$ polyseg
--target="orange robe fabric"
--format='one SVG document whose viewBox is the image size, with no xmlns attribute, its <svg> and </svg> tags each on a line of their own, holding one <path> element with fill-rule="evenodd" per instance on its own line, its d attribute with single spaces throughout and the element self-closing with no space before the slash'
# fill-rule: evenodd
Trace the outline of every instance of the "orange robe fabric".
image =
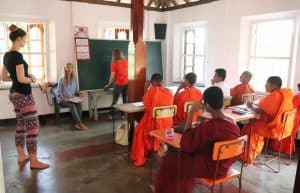
<svg viewBox="0 0 300 193">
<path fill-rule="evenodd" d="M 294 125 L 293 129 L 292 134 L 290 137 L 286 138 L 282 141 L 282 147 L 281 152 L 285 153 L 289 155 L 295 152 L 296 147 L 295 146 L 295 141 L 297 133 L 299 127 L 300 119 L 300 92 L 293 97 L 293 103 L 294 107 L 296 110 L 296 115 L 294 121 Z M 276 151 L 279 151 L 279 142 L 275 141 L 273 149 Z"/>
<path fill-rule="evenodd" d="M 242 96 L 245 94 L 249 94 L 254 93 L 254 91 L 252 87 L 247 83 L 242 83 L 230 89 L 230 96 L 232 96 L 231 102 L 230 106 L 238 105 L 242 104 Z"/>
<path fill-rule="evenodd" d="M 258 106 L 263 111 L 260 115 L 259 119 L 249 123 L 244 126 L 242 133 L 242 135 L 250 135 L 250 128 L 252 128 L 252 133 L 250 137 L 250 142 L 248 151 L 247 156 L 242 158 L 250 164 L 252 164 L 258 154 L 260 154 L 263 148 L 264 144 L 264 137 L 276 138 L 280 137 L 283 126 L 283 122 L 282 118 L 284 113 L 293 109 L 292 99 L 293 95 L 291 89 L 283 88 L 272 92 L 268 95 L 261 99 Z"/>
<path fill-rule="evenodd" d="M 177 113 L 174 120 L 174 125 L 178 125 L 181 123 L 185 122 L 187 118 L 187 112 L 184 112 L 184 106 L 186 102 L 191 102 L 200 101 L 202 97 L 202 95 L 201 91 L 194 87 L 187 87 L 181 92 L 176 95 L 174 99 L 174 104 L 177 105 Z M 198 114 L 195 114 L 193 118 L 193 122 L 196 122 L 198 117 Z"/>
<path fill-rule="evenodd" d="M 143 102 L 145 107 L 145 112 L 141 120 L 135 128 L 134 133 L 132 147 L 131 159 L 134 161 L 134 165 L 137 166 L 143 165 L 147 159 L 145 157 L 152 148 L 152 140 L 149 135 L 150 131 L 154 130 L 154 119 L 152 116 L 152 112 L 154 107 L 163 106 L 173 105 L 174 98 L 171 92 L 164 88 L 158 86 L 154 86 L 148 90 L 145 94 L 143 98 Z M 156 129 L 171 128 L 173 125 L 173 118 L 165 118 L 161 119 L 156 119 Z M 158 151 L 160 141 L 155 139 L 154 144 L 154 151 Z"/>
</svg>

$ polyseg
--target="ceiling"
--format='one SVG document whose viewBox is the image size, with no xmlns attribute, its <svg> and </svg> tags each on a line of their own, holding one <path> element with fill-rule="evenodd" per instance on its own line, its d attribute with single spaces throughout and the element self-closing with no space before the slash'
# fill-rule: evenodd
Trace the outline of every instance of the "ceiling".
<svg viewBox="0 0 300 193">
<path fill-rule="evenodd" d="M 218 0 L 144 0 L 144 5 L 145 9 L 149 10 L 162 11 L 169 11 L 197 5 L 204 4 L 216 1 L 220 1 Z M 123 7 L 131 7 L 131 0 L 63 0 L 66 1 L 85 2 L 85 3 L 98 4 L 114 6 Z"/>
</svg>

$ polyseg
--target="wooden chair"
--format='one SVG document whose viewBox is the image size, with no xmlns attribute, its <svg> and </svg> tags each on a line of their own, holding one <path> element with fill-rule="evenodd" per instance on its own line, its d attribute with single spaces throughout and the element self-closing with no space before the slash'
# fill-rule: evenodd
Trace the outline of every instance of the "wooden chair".
<svg viewBox="0 0 300 193">
<path fill-rule="evenodd" d="M 226 107 L 230 106 L 232 98 L 231 96 L 226 96 L 228 97 L 224 97 L 224 99 L 223 106 Z"/>
<path fill-rule="evenodd" d="M 175 105 L 171 105 L 169 106 L 164 106 L 154 107 L 152 113 L 153 111 L 152 116 L 154 120 L 154 130 L 158 129 L 156 125 L 157 119 L 164 118 L 174 118 L 177 112 L 177 106 Z M 150 184 L 152 184 L 152 164 L 153 160 L 151 157 L 150 161 L 150 166 L 151 170 L 150 175 Z M 152 144 L 153 149 L 154 147 L 154 139 L 153 137 Z M 153 153 L 151 154 L 153 155 Z"/>
<path fill-rule="evenodd" d="M 249 136 L 245 135 L 243 136 L 238 138 L 234 140 L 223 141 L 221 142 L 215 142 L 213 150 L 212 159 L 216 161 L 216 166 L 214 176 L 213 178 L 196 178 L 195 181 L 196 183 L 200 183 L 205 185 L 209 187 L 212 193 L 214 192 L 215 185 L 221 184 L 220 185 L 220 192 L 222 192 L 222 183 L 226 182 L 234 178 L 238 178 L 239 180 L 239 193 L 241 192 L 242 184 L 242 176 L 244 163 L 241 163 L 241 166 L 239 171 L 234 169 L 231 167 L 229 169 L 226 177 L 217 179 L 217 173 L 219 165 L 220 160 L 222 160 L 239 156 L 245 153 L 246 151 L 248 137 Z"/>
<path fill-rule="evenodd" d="M 266 138 L 265 136 L 266 141 L 264 153 L 265 161 L 254 162 L 255 165 L 264 165 L 269 168 L 275 173 L 279 173 L 280 171 L 280 164 L 283 163 L 289 166 L 292 158 L 291 152 L 289 155 L 289 161 L 287 162 L 283 160 L 281 160 L 281 156 L 282 142 L 284 139 L 290 137 L 292 134 L 294 122 L 295 114 L 295 110 L 291 111 L 289 111 L 283 114 L 283 126 L 281 135 L 279 139 L 277 138 Z M 268 150 L 269 145 L 269 141 L 270 139 L 274 141 L 278 141 L 279 143 L 279 148 L 278 153 L 274 154 L 268 154 L 267 150 Z M 269 164 L 274 161 L 276 160 L 277 162 L 277 169 L 276 169 Z M 257 148 L 257 144 L 256 143 L 256 147 L 255 150 Z"/>
<path fill-rule="evenodd" d="M 246 94 L 242 95 L 242 99 L 241 102 L 244 103 L 253 102 L 255 99 L 256 94 L 254 93 L 249 93 L 251 94 Z"/>
</svg>

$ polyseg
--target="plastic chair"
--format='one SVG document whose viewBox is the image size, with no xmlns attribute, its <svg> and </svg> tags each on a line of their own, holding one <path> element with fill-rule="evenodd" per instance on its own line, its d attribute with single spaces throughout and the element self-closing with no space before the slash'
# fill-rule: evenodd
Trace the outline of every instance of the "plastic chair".
<svg viewBox="0 0 300 193">
<path fill-rule="evenodd" d="M 169 106 L 164 106 L 154 107 L 152 113 L 153 111 L 152 116 L 154 120 L 154 130 L 156 130 L 157 129 L 156 124 L 157 119 L 164 118 L 174 118 L 177 112 L 177 106 L 175 105 L 171 105 Z M 150 175 L 150 185 L 152 182 L 152 159 L 150 159 L 150 166 L 151 170 Z M 154 149 L 154 138 L 152 141 L 152 146 Z M 151 157 L 153 157 L 152 155 Z"/>
<path fill-rule="evenodd" d="M 224 97 L 224 99 L 223 106 L 226 107 L 230 106 L 232 98 L 231 96 L 226 96 L 228 97 Z"/>
<path fill-rule="evenodd" d="M 239 193 L 241 192 L 242 184 L 242 176 L 244 163 L 242 161 L 241 166 L 239 171 L 234 169 L 230 167 L 227 173 L 226 177 L 221 178 L 217 179 L 217 173 L 219 165 L 219 161 L 222 160 L 236 157 L 241 155 L 245 153 L 246 151 L 248 136 L 246 135 L 243 136 L 238 138 L 234 140 L 231 140 L 219 142 L 215 142 L 212 157 L 212 159 L 216 161 L 216 165 L 214 177 L 212 178 L 196 178 L 195 181 L 196 183 L 200 183 L 205 185 L 209 187 L 212 193 L 214 192 L 215 185 L 221 184 L 220 191 L 221 193 L 222 191 L 222 183 L 226 182 L 234 178 L 238 178 L 239 180 Z"/>
<path fill-rule="evenodd" d="M 295 115 L 295 111 L 293 110 L 294 111 L 289 111 L 283 114 L 283 125 L 282 132 L 279 139 L 277 138 L 269 138 L 265 137 L 266 141 L 267 139 L 266 143 L 264 153 L 265 158 L 269 158 L 267 160 L 253 163 L 256 165 L 264 165 L 269 168 L 275 173 L 279 173 L 280 171 L 280 164 L 283 163 L 287 165 L 290 165 L 292 157 L 291 152 L 289 155 L 289 161 L 287 162 L 283 160 L 281 160 L 281 155 L 282 143 L 283 139 L 284 139 L 291 136 L 292 134 L 294 122 Z M 280 142 L 279 143 L 279 149 L 277 154 L 275 155 L 271 155 L 267 152 L 269 145 L 269 139 Z M 269 164 L 274 161 L 277 160 L 277 169 L 276 169 Z M 256 143 L 256 147 L 255 150 L 257 148 L 257 144 Z"/>
</svg>

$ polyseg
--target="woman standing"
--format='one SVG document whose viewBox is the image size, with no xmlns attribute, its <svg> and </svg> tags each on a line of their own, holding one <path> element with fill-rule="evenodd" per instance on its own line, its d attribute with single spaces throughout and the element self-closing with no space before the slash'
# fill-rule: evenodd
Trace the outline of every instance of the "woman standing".
<svg viewBox="0 0 300 193">
<path fill-rule="evenodd" d="M 128 81 L 128 61 L 125 57 L 123 53 L 120 49 L 114 49 L 112 52 L 112 57 L 111 72 L 108 84 L 103 87 L 106 91 L 114 81 L 114 83 L 113 100 L 112 105 L 116 104 L 121 93 L 122 95 L 123 103 L 126 103 L 127 99 Z M 112 115 L 107 118 L 112 119 Z M 125 118 L 123 113 L 122 118 Z"/>
<path fill-rule="evenodd" d="M 30 169 L 45 169 L 49 167 L 49 165 L 45 163 L 41 162 L 37 159 L 37 139 L 39 132 L 39 123 L 36 109 L 34 99 L 32 95 L 31 86 L 31 82 L 35 82 L 35 79 L 32 75 L 28 74 L 28 65 L 19 51 L 20 48 L 24 47 L 26 40 L 26 33 L 23 29 L 11 24 L 9 37 L 12 42 L 12 46 L 10 50 L 4 56 L 3 62 L 4 64 L 2 72 L 2 77 L 3 81 L 12 81 L 12 86 L 10 90 L 9 98 L 14 106 L 14 110 L 16 114 L 17 121 L 17 125 L 15 137 L 15 143 L 17 148 L 18 156 L 18 163 L 21 168 L 30 160 Z M 26 143 L 27 151 L 29 154 L 29 159 L 24 150 L 25 142 L 26 137 Z"/>
<path fill-rule="evenodd" d="M 77 88 L 77 84 L 75 76 L 74 78 L 73 68 L 73 64 L 71 63 L 67 63 L 64 69 L 64 76 L 59 80 L 58 85 L 57 98 L 57 102 L 63 107 L 68 107 L 73 117 L 76 122 L 75 127 L 76 128 L 80 130 L 84 130 L 89 129 L 82 123 L 81 118 L 82 111 L 81 104 L 81 99 L 83 95 Z"/>
</svg>

